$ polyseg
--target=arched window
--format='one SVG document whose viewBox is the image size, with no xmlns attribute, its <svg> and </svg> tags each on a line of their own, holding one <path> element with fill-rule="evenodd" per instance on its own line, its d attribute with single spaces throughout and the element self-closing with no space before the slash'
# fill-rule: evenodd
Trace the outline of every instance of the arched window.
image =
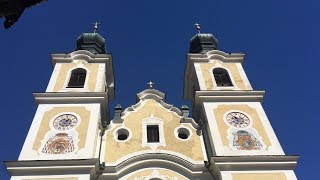
<svg viewBox="0 0 320 180">
<path fill-rule="evenodd" d="M 226 70 L 222 68 L 215 68 L 214 70 L 213 68 L 213 73 L 217 86 L 233 86 L 231 80 L 227 71 L 228 70 Z"/>
<path fill-rule="evenodd" d="M 86 70 L 81 68 L 77 68 L 77 69 L 72 70 L 69 82 L 67 88 L 83 88 L 84 86 L 86 75 Z"/>
</svg>

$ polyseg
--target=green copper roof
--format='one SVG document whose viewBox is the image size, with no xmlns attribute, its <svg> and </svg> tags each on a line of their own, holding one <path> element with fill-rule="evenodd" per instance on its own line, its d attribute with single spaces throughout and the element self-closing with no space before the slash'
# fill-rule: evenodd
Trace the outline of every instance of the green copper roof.
<svg viewBox="0 0 320 180">
<path fill-rule="evenodd" d="M 102 36 L 97 33 L 84 33 L 78 37 L 77 40 L 77 49 L 75 50 L 87 50 L 95 54 L 102 54 L 106 53 L 106 45 L 105 40 Z"/>
<path fill-rule="evenodd" d="M 199 33 L 192 37 L 190 41 L 190 46 L 189 53 L 205 53 L 211 50 L 216 50 L 218 46 L 218 40 L 211 34 L 207 34 Z"/>
</svg>

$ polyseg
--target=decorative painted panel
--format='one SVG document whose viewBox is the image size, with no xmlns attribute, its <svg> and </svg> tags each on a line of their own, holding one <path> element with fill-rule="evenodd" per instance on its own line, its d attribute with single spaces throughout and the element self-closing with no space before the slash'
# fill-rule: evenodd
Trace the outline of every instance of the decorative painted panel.
<svg viewBox="0 0 320 180">
<path fill-rule="evenodd" d="M 64 154 L 72 152 L 74 152 L 75 148 L 75 147 L 72 136 L 70 136 L 66 133 L 59 133 L 54 136 L 49 138 L 42 150 L 42 153 L 51 154 Z"/>
<path fill-rule="evenodd" d="M 261 138 L 257 136 L 255 132 L 251 131 L 250 129 L 244 130 L 239 130 L 233 129 L 230 134 L 232 135 L 229 138 L 229 143 L 230 141 L 229 147 L 234 150 L 262 150 L 264 146 L 263 145 L 261 142 Z"/>
</svg>

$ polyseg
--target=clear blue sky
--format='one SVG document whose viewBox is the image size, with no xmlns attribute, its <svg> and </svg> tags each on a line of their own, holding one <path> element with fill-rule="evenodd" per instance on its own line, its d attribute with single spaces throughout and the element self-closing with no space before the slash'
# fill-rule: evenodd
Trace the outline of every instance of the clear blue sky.
<svg viewBox="0 0 320 180">
<path fill-rule="evenodd" d="M 219 49 L 226 52 L 242 52 L 246 54 L 244 65 L 245 70 L 254 90 L 266 90 L 266 95 L 263 104 L 266 112 L 286 154 L 291 155 L 300 154 L 299 162 L 295 172 L 299 179 L 316 179 L 318 172 L 319 127 L 320 120 L 317 115 L 319 111 L 319 69 L 320 61 L 318 55 L 320 51 L 319 1 L 272 0 L 268 1 L 216 1 L 212 0 L 202 1 L 150 1 L 146 0 L 140 1 L 76 1 L 50 0 L 40 5 L 27 10 L 16 24 L 9 30 L 0 29 L 0 59 L 2 68 L 0 72 L 1 84 L 0 92 L 1 96 L 1 127 L 0 136 L 2 140 L 0 152 L 0 160 L 16 160 L 19 154 L 36 110 L 33 98 L 32 92 L 44 92 L 52 71 L 50 53 L 67 53 L 74 50 L 76 39 L 82 32 L 92 32 L 92 23 L 98 20 L 101 24 L 99 32 L 106 39 L 108 52 L 112 52 L 115 77 L 116 98 L 111 105 L 111 109 L 119 102 L 124 108 L 135 103 L 135 95 L 146 88 L 146 83 L 150 80 L 155 82 L 155 88 L 167 94 L 167 102 L 178 107 L 189 102 L 183 99 L 183 73 L 190 39 L 196 32 L 193 25 L 196 21 L 202 25 L 202 32 L 213 33 L 219 41 Z M 0 169 L 0 179 L 9 179 L 2 163 Z"/>
</svg>

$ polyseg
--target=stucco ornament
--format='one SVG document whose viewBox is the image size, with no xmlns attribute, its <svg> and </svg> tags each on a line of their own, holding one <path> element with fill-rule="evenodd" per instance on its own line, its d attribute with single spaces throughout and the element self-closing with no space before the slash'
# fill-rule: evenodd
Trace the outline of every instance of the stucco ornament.
<svg viewBox="0 0 320 180">
<path fill-rule="evenodd" d="M 178 180 L 178 178 L 177 177 L 173 177 L 166 175 L 164 175 L 160 174 L 158 170 L 153 170 L 150 175 L 146 176 L 142 176 L 138 178 L 137 177 L 133 179 L 136 180 L 149 180 L 155 178 L 155 179 L 168 180 Z"/>
</svg>

